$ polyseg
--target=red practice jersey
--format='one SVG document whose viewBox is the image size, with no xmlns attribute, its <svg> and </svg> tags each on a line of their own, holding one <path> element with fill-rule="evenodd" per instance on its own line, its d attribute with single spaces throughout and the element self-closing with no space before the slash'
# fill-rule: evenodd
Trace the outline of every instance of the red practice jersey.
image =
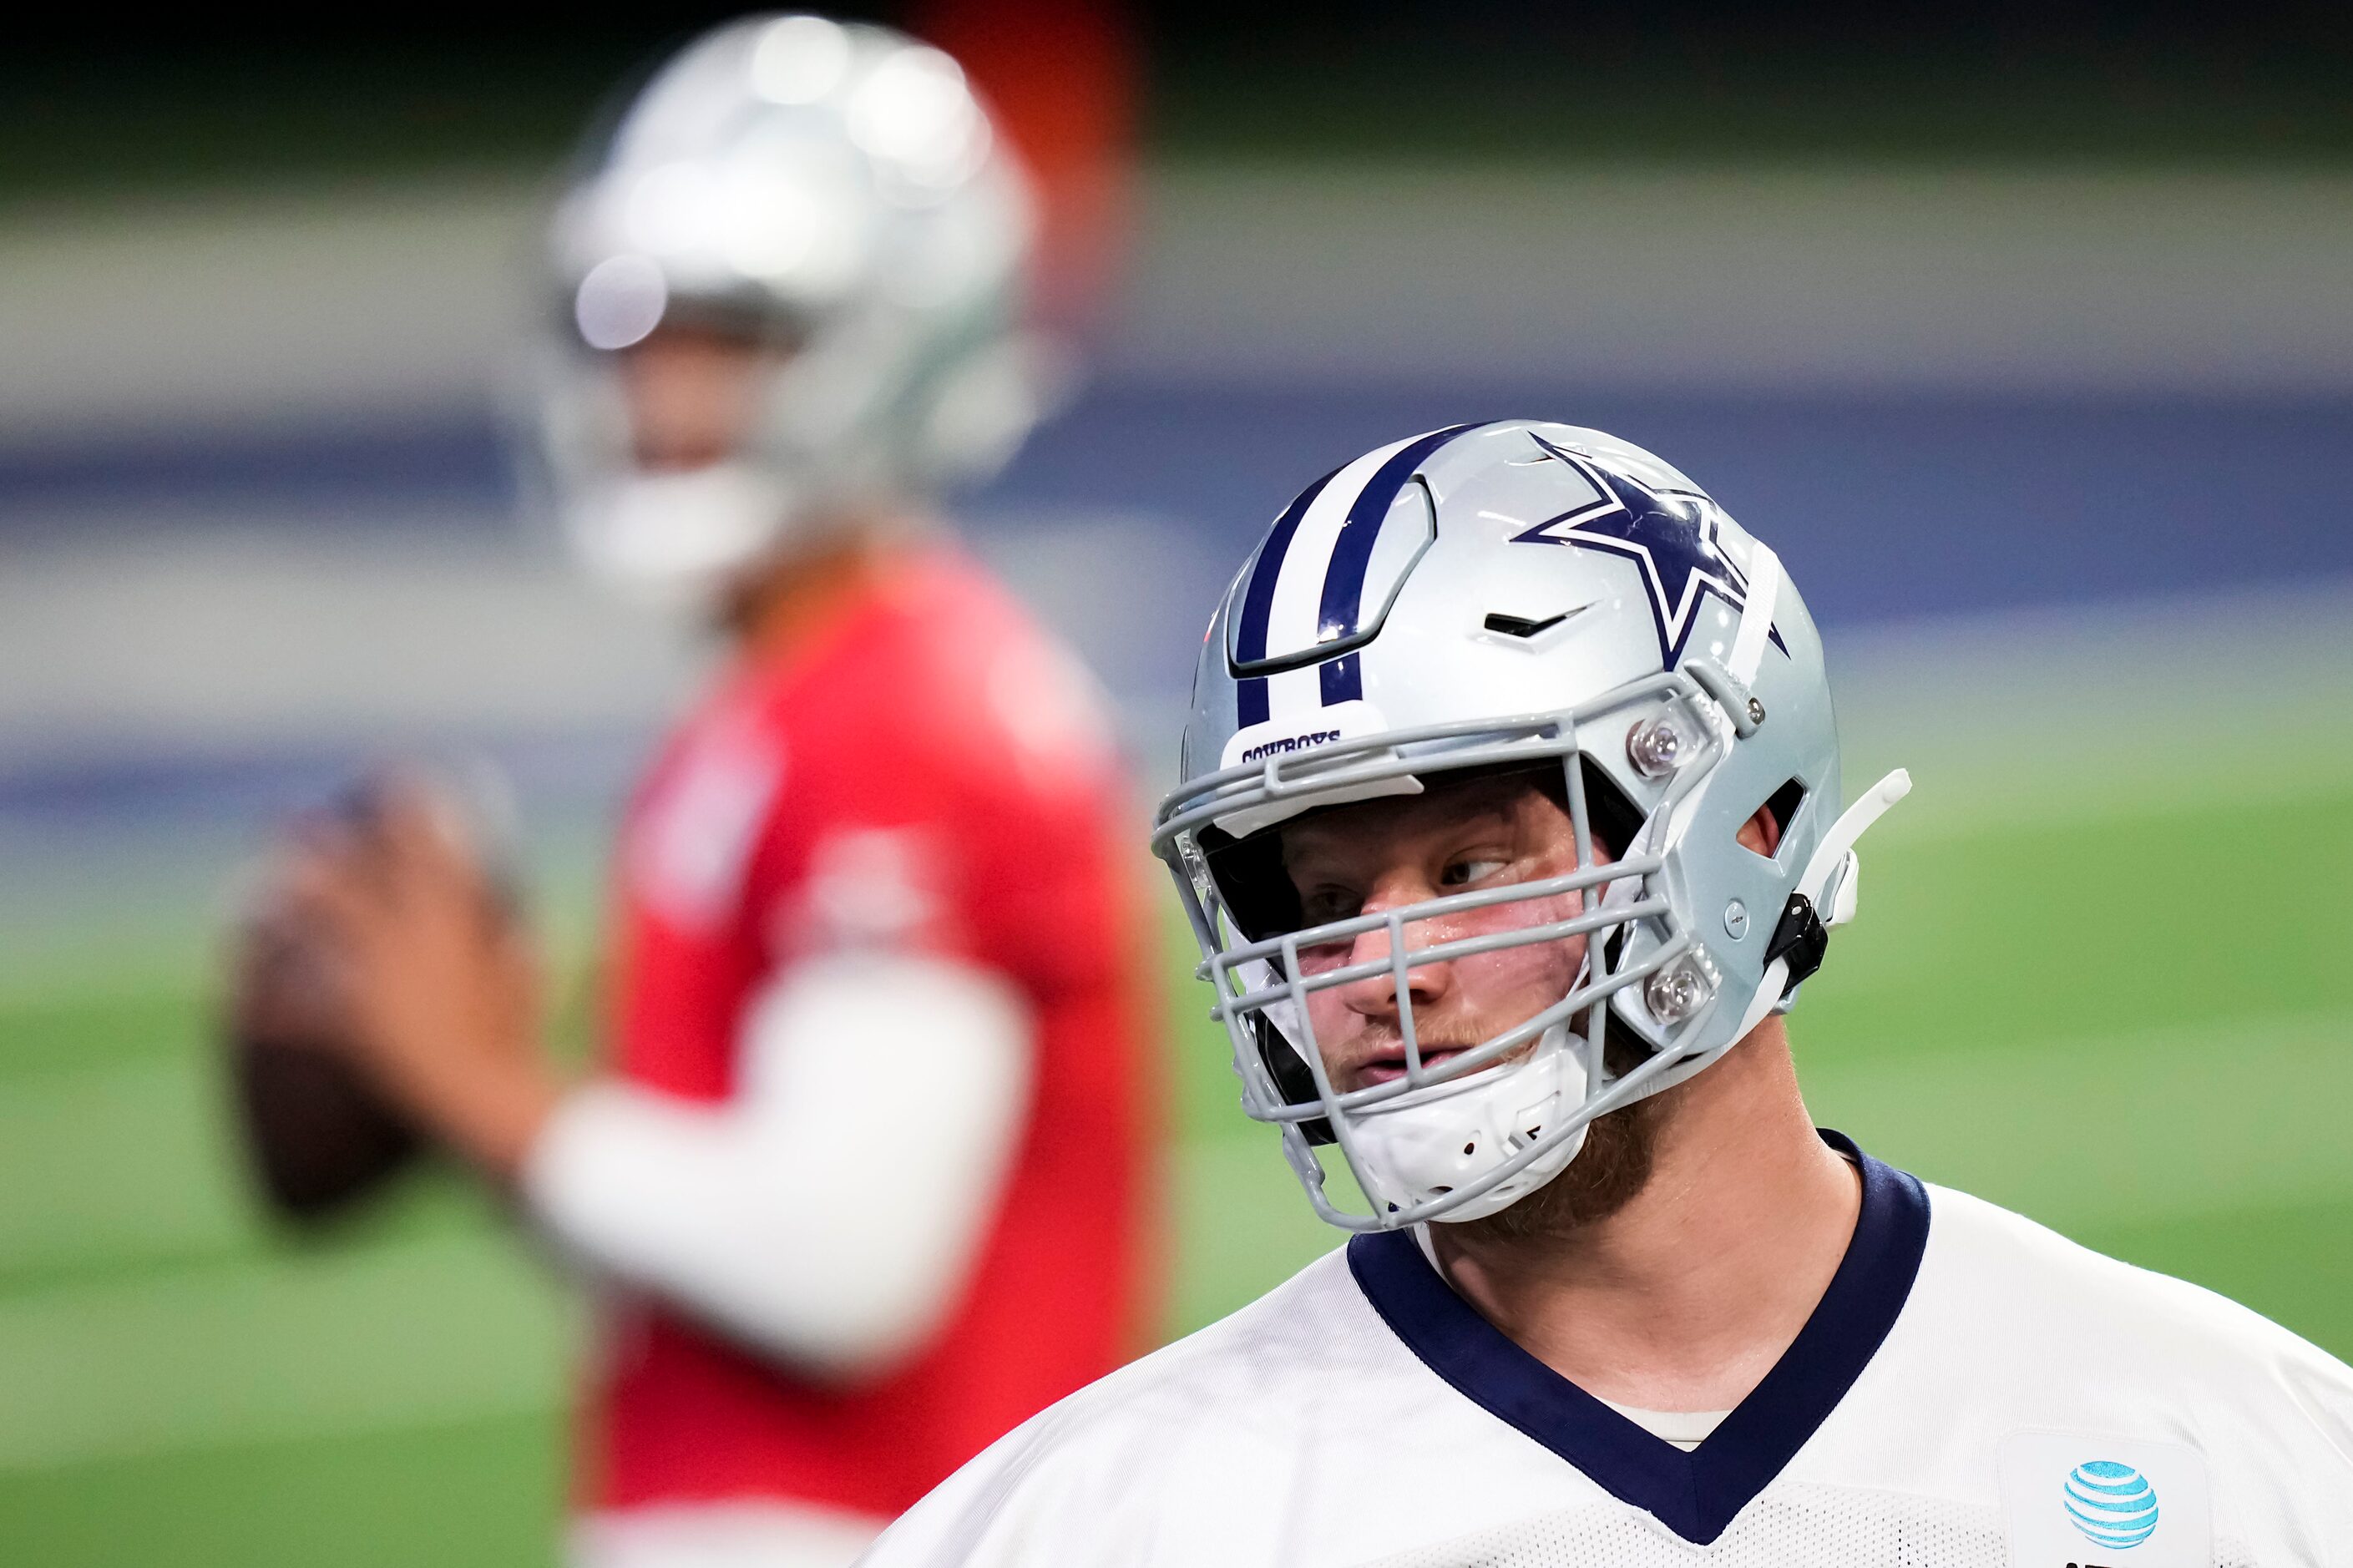
<svg viewBox="0 0 2353 1568">
<path fill-rule="evenodd" d="M 1029 1106 L 999 1205 L 945 1326 L 914 1357 L 864 1385 L 821 1385 L 652 1299 L 619 1304 L 594 1373 L 586 1420 L 590 1509 L 782 1498 L 893 1517 L 1013 1425 L 1117 1365 L 1135 1346 L 1147 1250 L 1145 955 L 1124 819 L 1128 802 L 1102 716 L 1083 673 L 974 566 L 944 549 L 906 556 L 783 658 L 739 663 L 674 733 L 634 799 L 621 837 L 611 1066 L 627 1081 L 693 1102 L 724 1103 L 733 1090 L 741 1018 L 767 981 L 797 962 L 849 944 L 885 942 L 985 966 L 1010 979 L 1031 1010 L 1036 1057 Z"/>
</svg>

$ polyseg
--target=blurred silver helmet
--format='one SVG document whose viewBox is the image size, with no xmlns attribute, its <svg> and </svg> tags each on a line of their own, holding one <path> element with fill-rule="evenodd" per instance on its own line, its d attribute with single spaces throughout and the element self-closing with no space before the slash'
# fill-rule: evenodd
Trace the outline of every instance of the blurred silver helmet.
<svg viewBox="0 0 2353 1568">
<path fill-rule="evenodd" d="M 986 476 L 1011 454 L 1036 418 L 1040 356 L 1018 326 L 1032 218 L 1026 182 L 954 59 L 890 29 L 803 14 L 744 18 L 704 35 L 667 63 L 622 113 L 556 212 L 551 250 L 563 297 L 558 338 L 539 389 L 543 446 L 559 508 L 586 558 L 613 575 L 673 588 L 711 583 L 744 562 L 805 539 L 825 521 L 880 507 L 918 507 L 946 485 Z M 747 430 L 729 457 L 703 467 L 649 472 L 638 463 L 616 355 L 672 321 L 721 327 L 774 345 Z"/>
<path fill-rule="evenodd" d="M 1684 475 L 1651 454 L 1597 430 L 1510 420 L 1440 430 L 1371 451 L 1310 487 L 1282 511 L 1219 608 L 1200 657 L 1178 787 L 1159 806 L 1153 846 L 1176 874 L 1229 1035 L 1249 1115 L 1281 1126 L 1286 1155 L 1324 1218 L 1355 1230 L 1479 1217 L 1508 1206 L 1567 1167 L 1593 1119 L 1700 1072 L 1793 995 L 1856 903 L 1855 837 L 1909 786 L 1899 771 L 1840 816 L 1839 752 L 1820 639 L 1776 557 Z M 1577 847 L 1573 871 L 1310 924 L 1282 868 L 1280 825 L 1321 806 L 1420 791 L 1441 773 L 1525 767 L 1567 807 Z M 1586 958 L 1566 994 L 1530 1017 L 1434 1066 L 1422 1061 L 1408 975 L 1412 967 L 1583 936 Z M 1306 1003 L 1319 990 L 1378 978 L 1394 985 L 1405 1059 L 1402 1077 L 1343 1091 L 1327 1074 Z M 1517 904 L 1511 928 L 1410 947 L 1417 921 Z M 1333 1142 L 1372 1207 L 1361 1215 L 1332 1201 L 1314 1146 Z M 1335 951 L 1385 927 L 1387 956 L 1303 969 L 1302 950 Z M 1781 833 L 1770 858 L 1738 843 L 1741 826 L 1768 805 Z"/>
</svg>

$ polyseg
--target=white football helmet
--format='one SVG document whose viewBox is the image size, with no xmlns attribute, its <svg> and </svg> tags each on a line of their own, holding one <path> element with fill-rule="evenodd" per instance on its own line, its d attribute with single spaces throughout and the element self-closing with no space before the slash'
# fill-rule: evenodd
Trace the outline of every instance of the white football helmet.
<svg viewBox="0 0 2353 1568">
<path fill-rule="evenodd" d="M 664 589 L 691 589 L 862 509 L 915 510 L 948 483 L 984 477 L 1013 452 L 1037 416 L 1043 356 L 1018 327 L 1032 221 L 1026 181 L 952 58 L 885 27 L 786 14 L 739 20 L 703 36 L 662 67 L 593 149 L 552 226 L 553 262 L 562 297 L 537 393 L 543 447 L 557 506 L 586 559 L 616 577 Z M 615 355 L 671 321 L 713 325 L 776 344 L 779 352 L 757 395 L 757 417 L 733 454 L 705 468 L 650 474 L 638 468 Z"/>
<path fill-rule="evenodd" d="M 1650 453 L 1598 431 L 1527 420 L 1443 429 L 1369 452 L 1306 489 L 1278 518 L 1219 607 L 1200 657 L 1178 787 L 1160 805 L 1153 847 L 1175 872 L 1230 1037 L 1248 1114 L 1281 1126 L 1286 1155 L 1324 1218 L 1354 1230 L 1493 1214 L 1553 1178 L 1573 1160 L 1593 1119 L 1700 1072 L 1792 996 L 1856 903 L 1855 837 L 1909 785 L 1899 771 L 1839 816 L 1838 746 L 1819 636 L 1777 559 L 1684 475 Z M 1577 850 L 1573 872 L 1307 925 L 1281 859 L 1281 825 L 1317 807 L 1420 790 L 1435 774 L 1525 768 L 1568 810 Z M 1407 974 L 1419 965 L 1580 936 L 1587 938 L 1584 969 L 1556 1003 L 1438 1066 L 1422 1063 Z M 1377 976 L 1394 984 L 1406 1061 L 1402 1078 L 1343 1092 L 1327 1075 L 1305 1003 L 1314 992 Z M 1552 908 L 1519 928 L 1409 949 L 1415 921 L 1534 900 Z M 1310 972 L 1300 954 L 1386 927 L 1389 957 Z M 1314 1144 L 1335 1143 L 1373 1210 L 1353 1214 L 1327 1196 Z M 1769 858 L 1736 842 L 1742 825 L 1767 805 L 1782 831 Z"/>
</svg>

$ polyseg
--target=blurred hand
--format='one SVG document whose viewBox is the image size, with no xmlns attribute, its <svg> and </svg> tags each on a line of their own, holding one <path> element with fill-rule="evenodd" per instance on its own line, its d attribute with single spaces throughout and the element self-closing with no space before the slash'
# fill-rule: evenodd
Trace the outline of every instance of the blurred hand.
<svg viewBox="0 0 2353 1568">
<path fill-rule="evenodd" d="M 348 1002 L 333 973 L 332 956 L 319 934 L 293 907 L 282 866 L 250 894 L 236 933 L 228 1021 L 237 1037 L 308 1051 L 329 1051 L 351 1031 Z"/>
<path fill-rule="evenodd" d="M 542 1052 L 540 978 L 529 939 L 503 906 L 468 844 L 461 813 L 448 796 L 419 777 L 391 780 L 361 817 L 314 825 L 301 835 L 269 903 L 290 935 L 281 951 L 269 941 L 268 921 L 250 947 L 250 968 L 270 978 L 239 1001 L 259 1024 L 279 1016 L 331 1026 L 318 1036 L 351 1052 L 384 1093 L 433 1136 L 496 1176 L 512 1177 L 561 1089 Z"/>
</svg>

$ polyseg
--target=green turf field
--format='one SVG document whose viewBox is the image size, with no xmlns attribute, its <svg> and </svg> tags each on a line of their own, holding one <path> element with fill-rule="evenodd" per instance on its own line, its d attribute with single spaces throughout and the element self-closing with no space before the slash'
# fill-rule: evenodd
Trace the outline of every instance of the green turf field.
<svg viewBox="0 0 2353 1568">
<path fill-rule="evenodd" d="M 579 1316 L 565 1291 L 460 1182 L 427 1179 L 323 1246 L 289 1247 L 257 1223 L 225 1152 L 206 1029 L 203 877 L 141 900 L 119 867 L 60 918 L 13 913 L 17 942 L 0 949 L 0 1563 L 71 1564 L 522 1563 L 549 1560 L 563 1483 L 563 1386 Z M 2342 1354 L 2353 1349 L 2353 977 L 2342 889 L 2353 880 L 2353 770 L 2306 760 L 2305 775 L 2222 816 L 2193 781 L 2086 808 L 2059 776 L 1972 805 L 1932 778 L 1871 840 L 1865 910 L 1791 1022 L 1818 1115 L 1883 1155 L 2043 1218 L 2097 1246 L 2234 1294 Z M 1227 1067 L 1170 935 L 1176 1055 L 1171 1333 L 1236 1306 L 1337 1238 L 1310 1219 L 1267 1135 L 1231 1109 Z M 575 911 L 565 941 L 577 953 L 587 940 Z"/>
</svg>

